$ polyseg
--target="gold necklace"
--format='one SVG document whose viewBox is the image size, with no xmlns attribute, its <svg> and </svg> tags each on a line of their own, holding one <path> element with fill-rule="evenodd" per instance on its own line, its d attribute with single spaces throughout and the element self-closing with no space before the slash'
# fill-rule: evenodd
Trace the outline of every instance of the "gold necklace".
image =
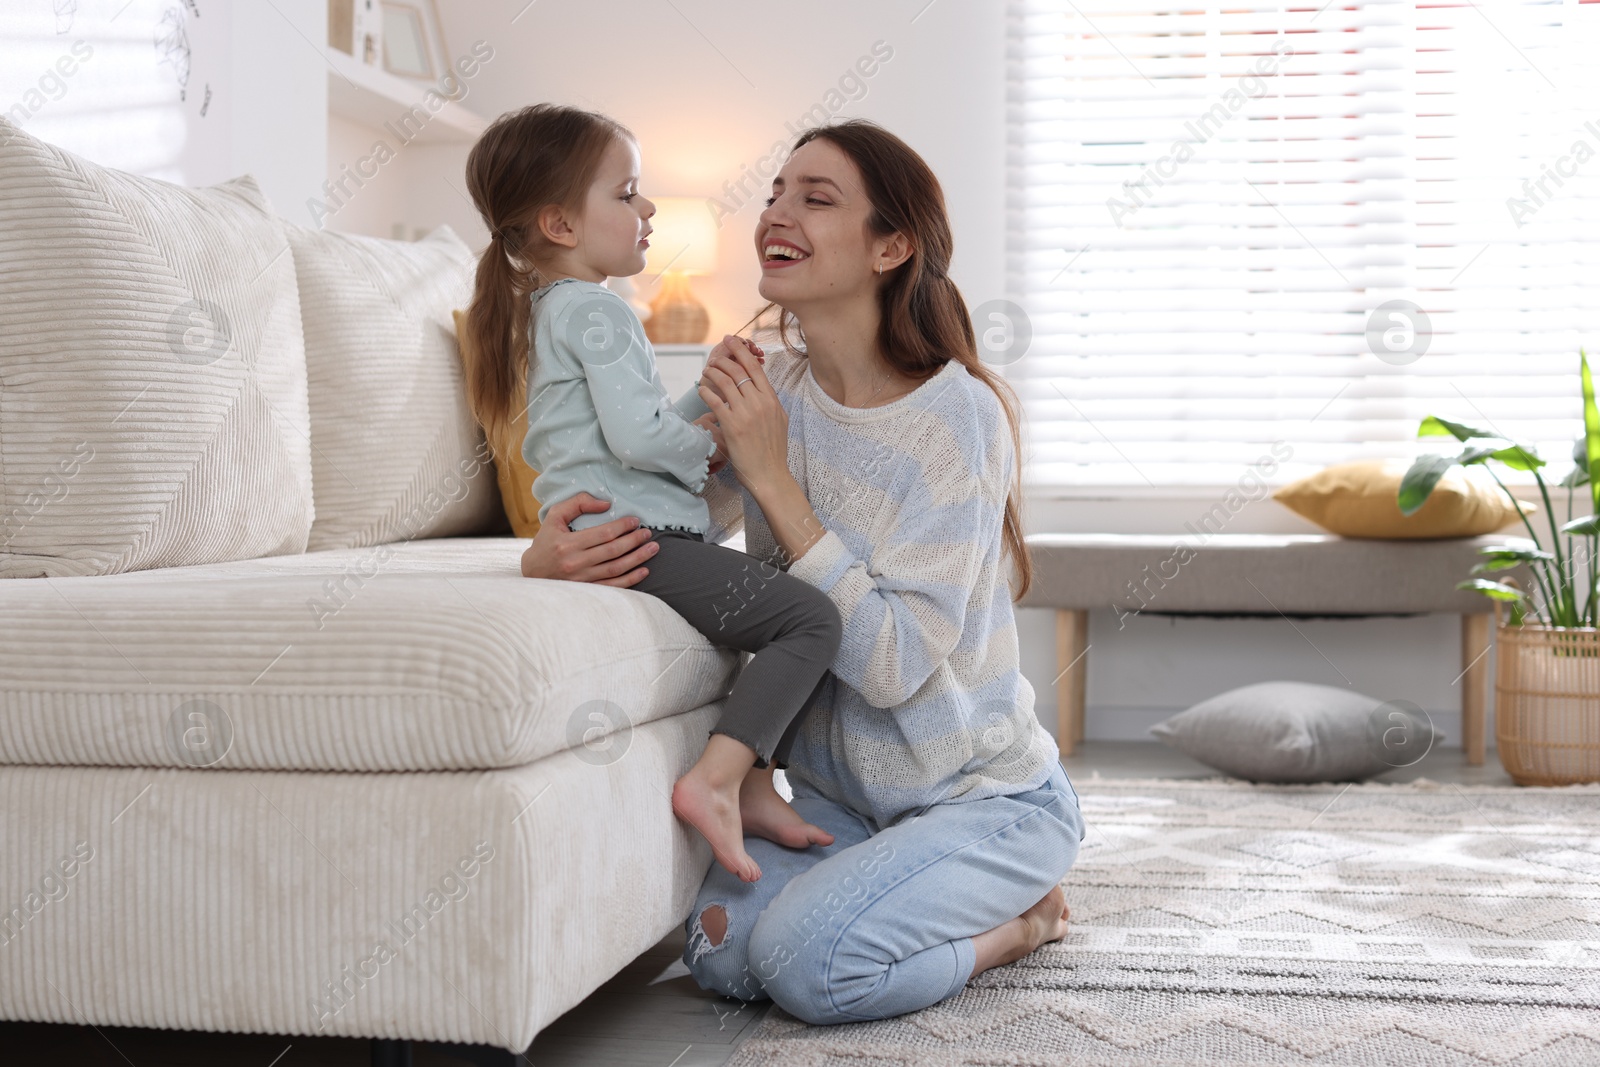
<svg viewBox="0 0 1600 1067">
<path fill-rule="evenodd" d="M 860 406 L 865 407 L 870 405 L 882 391 L 887 384 L 893 372 L 891 367 L 886 373 L 883 379 L 875 392 L 869 397 L 867 402 Z"/>
</svg>

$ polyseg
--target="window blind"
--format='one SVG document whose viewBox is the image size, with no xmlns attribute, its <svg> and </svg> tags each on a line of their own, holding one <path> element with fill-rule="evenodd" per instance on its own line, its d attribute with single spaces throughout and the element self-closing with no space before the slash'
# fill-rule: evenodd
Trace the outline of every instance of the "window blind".
<svg viewBox="0 0 1600 1067">
<path fill-rule="evenodd" d="M 1228 486 L 1270 452 L 1276 482 L 1346 460 L 1411 455 L 1441 447 L 1414 437 L 1420 418 L 1433 413 L 1530 443 L 1560 472 L 1580 427 L 1578 347 L 1600 358 L 1600 84 L 1594 60 L 1600 5 L 1569 0 L 1421 4 L 1379 0 L 1140 7 L 1116 0 L 1015 0 L 1009 10 L 1008 284 L 1033 333 L 1027 352 L 1005 368 L 1027 412 L 1030 486 Z"/>
</svg>

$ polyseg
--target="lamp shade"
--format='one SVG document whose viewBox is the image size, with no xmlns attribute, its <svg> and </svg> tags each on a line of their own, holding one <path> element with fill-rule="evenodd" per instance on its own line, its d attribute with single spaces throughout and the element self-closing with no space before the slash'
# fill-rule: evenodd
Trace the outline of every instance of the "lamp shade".
<svg viewBox="0 0 1600 1067">
<path fill-rule="evenodd" d="M 660 274 L 668 270 L 693 275 L 711 274 L 715 269 L 717 261 L 717 226 L 706 199 L 690 197 L 662 197 L 653 201 L 657 212 L 650 220 L 653 231 L 646 257 L 645 273 Z"/>
</svg>

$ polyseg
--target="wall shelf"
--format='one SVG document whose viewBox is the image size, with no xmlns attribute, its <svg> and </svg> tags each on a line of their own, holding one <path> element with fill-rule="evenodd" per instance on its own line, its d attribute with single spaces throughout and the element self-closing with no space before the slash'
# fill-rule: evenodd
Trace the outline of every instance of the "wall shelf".
<svg viewBox="0 0 1600 1067">
<path fill-rule="evenodd" d="M 393 148 L 399 147 L 393 140 L 435 144 L 474 142 L 487 126 L 488 120 L 455 102 L 447 102 L 436 112 L 430 112 L 422 102 L 429 86 L 399 77 L 379 68 L 362 63 L 347 53 L 331 47 L 326 50 L 328 65 L 329 113 L 375 128 L 386 134 Z M 413 118 L 409 128 L 403 127 L 400 121 L 414 106 L 428 119 L 424 124 Z"/>
</svg>

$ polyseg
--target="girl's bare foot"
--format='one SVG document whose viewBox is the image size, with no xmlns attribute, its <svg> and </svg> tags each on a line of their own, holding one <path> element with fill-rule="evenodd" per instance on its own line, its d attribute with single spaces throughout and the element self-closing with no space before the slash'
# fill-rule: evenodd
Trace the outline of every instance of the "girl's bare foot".
<svg viewBox="0 0 1600 1067">
<path fill-rule="evenodd" d="M 717 758 L 718 742 L 728 741 L 721 735 L 714 735 L 705 753 L 692 769 L 675 783 L 670 800 L 675 814 L 690 824 L 707 839 L 718 862 L 745 882 L 756 882 L 762 876 L 759 867 L 744 849 L 739 796 L 743 770 L 729 774 Z"/>
<path fill-rule="evenodd" d="M 1020 916 L 974 938 L 975 964 L 972 973 L 973 977 L 992 967 L 1013 962 L 1026 956 L 1044 944 L 1064 937 L 1068 930 L 1068 910 L 1063 890 L 1058 885 Z"/>
<path fill-rule="evenodd" d="M 828 846 L 834 842 L 833 835 L 806 821 L 777 792 L 773 783 L 773 770 L 751 768 L 741 784 L 738 801 L 743 831 L 791 848 L 804 848 L 814 845 Z"/>
</svg>

